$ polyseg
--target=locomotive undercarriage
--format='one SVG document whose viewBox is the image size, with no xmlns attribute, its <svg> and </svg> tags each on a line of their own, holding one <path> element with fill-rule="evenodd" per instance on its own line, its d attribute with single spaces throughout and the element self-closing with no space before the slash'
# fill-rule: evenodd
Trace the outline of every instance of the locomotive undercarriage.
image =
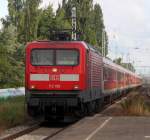
<svg viewBox="0 0 150 140">
<path fill-rule="evenodd" d="M 79 97 L 78 96 L 77 92 L 72 93 L 70 92 L 66 94 L 63 93 L 53 92 L 53 94 L 49 92 L 43 91 L 39 93 L 36 91 L 27 91 L 26 89 L 26 94 L 27 108 L 28 114 L 34 118 L 41 117 L 41 116 L 46 118 L 44 119 L 48 119 L 50 120 L 54 118 L 55 119 L 62 119 L 66 116 L 75 116 L 77 109 L 78 111 L 80 107 L 79 107 L 81 102 Z"/>
<path fill-rule="evenodd" d="M 60 95 L 56 94 L 51 95 L 45 94 L 34 94 L 28 91 L 28 94 L 26 91 L 27 108 L 28 114 L 34 118 L 43 117 L 47 120 L 57 119 L 58 120 L 62 120 L 67 116 L 79 118 L 86 116 L 91 116 L 98 112 L 103 108 L 104 104 L 108 104 L 112 103 L 115 99 L 119 98 L 119 97 L 124 94 L 120 94 L 126 91 L 124 91 L 106 95 L 105 96 L 103 95 L 98 99 L 96 99 L 91 101 L 83 102 L 85 101 L 81 98 L 80 98 L 79 94 L 67 94 L 69 95 L 63 94 Z"/>
<path fill-rule="evenodd" d="M 64 103 L 62 104 L 58 104 L 60 103 L 56 102 L 53 104 L 40 103 L 39 105 L 35 105 L 28 103 L 27 107 L 29 108 L 27 109 L 30 116 L 32 116 L 34 118 L 41 117 L 45 117 L 46 120 L 57 119 L 64 119 L 64 117 L 69 116 L 80 118 L 89 115 L 87 116 L 91 116 L 95 113 L 99 112 L 102 107 L 103 103 L 102 99 L 100 100 L 95 100 L 90 102 L 84 103 L 80 101 L 75 105 L 77 106 L 70 106 Z"/>
</svg>

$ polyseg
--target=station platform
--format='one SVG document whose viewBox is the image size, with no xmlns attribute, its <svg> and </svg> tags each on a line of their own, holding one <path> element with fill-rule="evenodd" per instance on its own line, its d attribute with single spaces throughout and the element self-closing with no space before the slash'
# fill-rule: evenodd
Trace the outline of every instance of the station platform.
<svg viewBox="0 0 150 140">
<path fill-rule="evenodd" d="M 150 117 L 117 117 L 103 116 L 100 114 L 98 114 L 93 117 L 87 117 L 81 120 L 62 132 L 50 139 L 57 140 L 102 140 L 146 140 L 150 139 Z"/>
</svg>

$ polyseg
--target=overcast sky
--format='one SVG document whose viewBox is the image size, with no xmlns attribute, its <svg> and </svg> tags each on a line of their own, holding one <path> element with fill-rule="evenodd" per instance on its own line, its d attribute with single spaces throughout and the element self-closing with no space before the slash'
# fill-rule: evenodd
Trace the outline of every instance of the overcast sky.
<svg viewBox="0 0 150 140">
<path fill-rule="evenodd" d="M 95 3 L 99 3 L 101 6 L 103 11 L 104 17 L 105 26 L 109 36 L 109 51 L 110 51 L 109 55 L 111 58 L 115 58 L 117 56 L 121 56 L 124 60 L 125 61 L 129 61 L 129 59 L 132 63 L 134 60 L 135 65 L 142 66 L 150 66 L 150 23 L 150 16 L 149 12 L 150 6 L 150 1 L 148 0 L 94 0 Z M 8 14 L 7 9 L 7 0 L 0 0 L 1 3 L 0 8 L 0 17 L 3 17 Z M 58 3 L 62 1 L 60 0 L 43 0 L 42 8 L 48 5 L 49 3 L 54 5 L 53 6 L 55 10 L 56 9 L 58 5 Z"/>
</svg>

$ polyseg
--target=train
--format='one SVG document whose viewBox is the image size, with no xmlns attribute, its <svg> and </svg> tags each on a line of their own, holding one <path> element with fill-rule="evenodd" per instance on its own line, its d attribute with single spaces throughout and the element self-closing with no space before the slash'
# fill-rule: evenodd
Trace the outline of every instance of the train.
<svg viewBox="0 0 150 140">
<path fill-rule="evenodd" d="M 27 44 L 26 51 L 26 57 L 25 80 L 25 92 L 27 107 L 28 114 L 34 118 L 41 117 L 48 119 L 55 117 L 61 119 L 68 115 L 83 116 L 92 115 L 100 110 L 106 102 L 111 102 L 121 96 L 127 93 L 128 90 L 142 86 L 142 78 L 136 74 L 130 71 L 115 63 L 109 59 L 102 56 L 100 52 L 93 46 L 83 41 L 34 41 Z"/>
</svg>

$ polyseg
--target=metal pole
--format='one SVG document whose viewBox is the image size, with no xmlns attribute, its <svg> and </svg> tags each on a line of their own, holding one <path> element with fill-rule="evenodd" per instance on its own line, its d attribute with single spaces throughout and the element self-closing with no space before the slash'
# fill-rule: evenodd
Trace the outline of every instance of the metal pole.
<svg viewBox="0 0 150 140">
<path fill-rule="evenodd" d="M 105 30 L 103 30 L 104 38 L 104 58 L 106 55 L 106 41 Z"/>
<path fill-rule="evenodd" d="M 102 31 L 102 51 L 101 52 L 103 57 L 103 29 Z"/>
<path fill-rule="evenodd" d="M 102 31 L 102 56 L 104 57 L 105 56 L 104 51 L 104 44 L 105 46 L 104 41 L 104 28 Z"/>
<path fill-rule="evenodd" d="M 76 17 L 77 19 L 76 11 L 76 7 L 74 7 L 76 6 L 72 7 L 72 40 L 77 40 L 76 29 L 77 31 L 77 22 Z"/>
</svg>

